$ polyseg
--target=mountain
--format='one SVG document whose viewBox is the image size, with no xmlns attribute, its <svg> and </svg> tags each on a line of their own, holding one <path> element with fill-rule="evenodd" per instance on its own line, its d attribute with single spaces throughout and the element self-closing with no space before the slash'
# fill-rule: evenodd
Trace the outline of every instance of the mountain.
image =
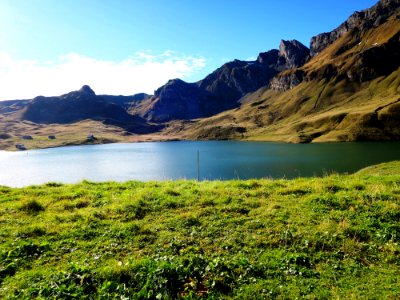
<svg viewBox="0 0 400 300">
<path fill-rule="evenodd" d="M 235 139 L 301 142 L 351 141 L 368 140 L 400 140 L 400 0 L 380 0 L 377 4 L 368 9 L 353 14 L 334 30 L 312 37 L 309 48 L 295 40 L 281 40 L 279 48 L 260 53 L 255 61 L 234 60 L 225 64 L 198 82 L 188 83 L 178 79 L 172 79 L 155 91 L 154 95 L 140 94 L 129 96 L 96 95 L 87 85 L 78 90 L 58 97 L 37 97 L 32 100 L 24 100 L 0 102 L 0 117 L 8 120 L 13 119 L 43 124 L 58 123 L 69 124 L 87 119 L 118 126 L 129 132 L 146 133 L 158 131 L 157 137 L 170 137 L 188 139 Z"/>
<path fill-rule="evenodd" d="M 225 64 L 200 81 L 195 83 L 188 83 L 178 79 L 170 80 L 163 86 L 156 90 L 154 95 L 141 103 L 131 111 L 150 121 L 157 122 L 165 122 L 178 119 L 184 120 L 207 117 L 229 109 L 235 108 L 240 106 L 240 99 L 245 95 L 255 91 L 268 84 L 271 79 L 277 74 L 282 71 L 303 65 L 309 59 L 310 53 L 309 49 L 296 40 L 290 41 L 286 41 L 282 40 L 280 46 L 279 50 L 273 50 L 259 54 L 257 60 L 253 61 L 245 61 L 235 60 Z"/>
<path fill-rule="evenodd" d="M 24 120 L 40 124 L 69 124 L 88 119 L 97 121 L 121 127 L 128 131 L 138 133 L 147 133 L 155 129 L 147 123 L 147 122 L 138 116 L 133 116 L 127 112 L 123 105 L 131 104 L 135 101 L 139 102 L 145 98 L 145 94 L 137 96 L 110 96 L 106 95 L 98 96 L 89 86 L 85 85 L 80 90 L 74 91 L 60 96 L 50 97 L 38 96 L 31 100 L 25 100 L 24 102 L 10 101 L 4 104 L 3 112 L 14 113 L 17 119 Z M 157 130 L 161 127 L 157 126 Z M 18 106 L 13 110 L 12 108 Z"/>
<path fill-rule="evenodd" d="M 352 15 L 342 24 L 331 32 L 319 34 L 311 39 L 311 55 L 315 56 L 338 39 L 341 37 L 354 30 L 359 31 L 366 31 L 378 27 L 387 21 L 389 17 L 396 17 L 396 13 L 399 9 L 400 3 L 398 0 L 382 0 L 369 9 L 360 12 L 356 12 Z"/>
<path fill-rule="evenodd" d="M 218 139 L 237 138 L 255 140 L 275 140 L 293 142 L 305 142 L 371 140 L 400 140 L 400 5 L 398 0 L 381 0 L 371 8 L 354 14 L 342 24 L 331 32 L 321 34 L 311 39 L 309 57 L 303 60 L 303 66 L 297 59 L 297 64 L 292 64 L 274 76 L 267 85 L 239 100 L 244 104 L 239 108 L 223 112 L 215 116 L 184 125 L 182 131 L 183 137 L 194 139 Z"/>
<path fill-rule="evenodd" d="M 151 96 L 145 93 L 139 93 L 131 96 L 113 95 L 100 95 L 102 99 L 106 101 L 117 105 L 122 107 L 127 110 L 128 110 L 138 105 L 143 101 L 151 97 Z"/>
<path fill-rule="evenodd" d="M 355 82 L 365 82 L 381 76 L 387 75 L 396 70 L 400 66 L 399 34 L 399 14 L 400 0 L 382 0 L 370 9 L 355 13 L 347 20 L 331 32 L 319 34 L 311 39 L 310 50 L 313 59 L 303 67 L 279 74 L 271 84 L 272 88 L 278 90 L 287 90 L 304 81 L 327 79 L 341 80 L 345 79 Z"/>
</svg>

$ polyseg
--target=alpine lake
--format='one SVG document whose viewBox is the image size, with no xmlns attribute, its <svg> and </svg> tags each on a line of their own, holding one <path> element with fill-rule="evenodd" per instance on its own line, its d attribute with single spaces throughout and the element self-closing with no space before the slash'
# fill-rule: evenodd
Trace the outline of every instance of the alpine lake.
<svg viewBox="0 0 400 300">
<path fill-rule="evenodd" d="M 75 183 L 83 180 L 96 181 L 118 181 L 139 180 L 143 181 L 188 179 L 213 180 L 264 178 L 288 178 L 322 176 L 334 173 L 351 173 L 370 165 L 400 159 L 400 142 L 370 142 L 303 144 L 295 144 L 256 142 L 222 141 L 176 141 L 174 142 L 160 142 L 74 146 L 14 152 L 0 151 L 0 185 L 19 187 L 50 182 Z"/>
</svg>

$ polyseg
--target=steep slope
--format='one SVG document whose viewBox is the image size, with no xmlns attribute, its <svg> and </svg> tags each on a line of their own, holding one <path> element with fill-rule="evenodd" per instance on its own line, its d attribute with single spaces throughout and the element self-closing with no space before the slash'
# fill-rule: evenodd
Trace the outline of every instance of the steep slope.
<svg viewBox="0 0 400 300">
<path fill-rule="evenodd" d="M 239 138 L 261 140 L 281 140 L 293 142 L 375 140 L 400 140 L 400 25 L 399 0 L 383 0 L 368 10 L 354 14 L 334 31 L 312 38 L 311 43 L 313 58 L 302 67 L 283 71 L 272 79 L 269 87 L 265 87 L 252 94 L 248 95 L 241 100 L 245 104 L 241 107 L 204 120 L 184 125 L 184 131 L 187 138 Z"/>
<path fill-rule="evenodd" d="M 225 64 L 202 80 L 195 83 L 187 83 L 179 79 L 171 80 L 165 85 L 161 87 L 156 91 L 154 96 L 144 101 L 131 111 L 140 115 L 148 120 L 158 122 L 165 122 L 178 119 L 183 120 L 206 117 L 216 114 L 220 112 L 240 106 L 240 99 L 245 95 L 255 91 L 268 84 L 271 78 L 283 70 L 285 70 L 303 65 L 309 59 L 309 49 L 296 40 L 290 41 L 283 41 L 282 39 L 279 50 L 272 50 L 264 53 L 260 53 L 256 61 L 245 61 L 235 60 Z"/>
<path fill-rule="evenodd" d="M 331 32 L 319 34 L 311 39 L 310 47 L 311 55 L 315 56 L 338 39 L 353 30 L 365 31 L 378 26 L 386 22 L 389 18 L 393 16 L 400 6 L 400 2 L 397 0 L 380 0 L 378 3 L 369 9 L 360 12 L 356 12 L 337 28 Z"/>
</svg>

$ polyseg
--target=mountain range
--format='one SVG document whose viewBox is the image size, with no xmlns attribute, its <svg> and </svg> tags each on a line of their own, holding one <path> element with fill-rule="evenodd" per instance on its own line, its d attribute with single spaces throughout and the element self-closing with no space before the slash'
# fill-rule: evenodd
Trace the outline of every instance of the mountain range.
<svg viewBox="0 0 400 300">
<path fill-rule="evenodd" d="M 40 96 L 30 100 L 0 101 L 0 114 L 9 120 L 39 124 L 69 124 L 90 120 L 119 127 L 132 134 L 157 134 L 185 139 L 236 139 L 299 142 L 349 141 L 368 140 L 400 140 L 400 0 L 381 0 L 371 8 L 355 13 L 333 31 L 312 37 L 309 48 L 296 40 L 280 42 L 279 48 L 260 53 L 255 61 L 234 60 L 225 64 L 198 82 L 188 83 L 178 79 L 172 79 L 155 91 L 154 95 L 140 94 L 129 96 L 96 95 L 89 86 L 83 86 L 80 90 L 56 97 L 46 97 Z"/>
</svg>

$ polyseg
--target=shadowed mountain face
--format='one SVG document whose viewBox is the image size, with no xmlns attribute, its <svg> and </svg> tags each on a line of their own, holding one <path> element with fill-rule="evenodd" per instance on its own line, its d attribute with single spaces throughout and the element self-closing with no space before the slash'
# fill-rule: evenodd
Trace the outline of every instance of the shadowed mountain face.
<svg viewBox="0 0 400 300">
<path fill-rule="evenodd" d="M 80 121 L 84 119 L 112 119 L 117 121 L 126 122 L 131 121 L 131 116 L 124 110 L 120 107 L 114 104 L 109 103 L 105 101 L 101 97 L 97 97 L 93 90 L 91 90 L 89 86 L 83 86 L 80 90 L 71 92 L 58 97 L 47 97 L 39 96 L 33 99 L 31 103 L 29 103 L 23 115 L 23 119 L 38 123 L 70 123 Z"/>
<path fill-rule="evenodd" d="M 113 95 L 100 95 L 101 98 L 106 101 L 120 106 L 127 110 L 128 110 L 133 107 L 134 107 L 150 97 L 151 96 L 145 93 L 139 93 L 131 96 Z"/>
<path fill-rule="evenodd" d="M 171 80 L 165 85 L 161 87 L 156 91 L 154 96 L 144 101 L 133 111 L 139 114 L 148 120 L 156 122 L 164 122 L 177 119 L 190 119 L 206 117 L 213 115 L 220 112 L 240 106 L 239 100 L 245 95 L 252 92 L 268 84 L 272 77 L 279 73 L 280 71 L 303 65 L 309 58 L 309 49 L 296 40 L 291 41 L 281 41 L 280 49 L 267 52 L 261 53 L 256 61 L 245 61 L 235 60 L 225 64 L 202 80 L 196 83 L 187 83 L 179 79 Z"/>
<path fill-rule="evenodd" d="M 148 132 L 149 128 L 144 120 L 137 116 L 132 116 L 122 107 L 111 102 L 107 97 L 101 96 L 97 96 L 89 86 L 85 85 L 80 90 L 71 92 L 57 97 L 49 97 L 39 96 L 30 101 L 23 110 L 21 116 L 23 120 L 28 120 L 37 123 L 43 123 L 47 124 L 54 123 L 64 124 L 77 122 L 87 119 L 97 120 L 105 123 L 119 126 L 133 132 Z"/>
</svg>

